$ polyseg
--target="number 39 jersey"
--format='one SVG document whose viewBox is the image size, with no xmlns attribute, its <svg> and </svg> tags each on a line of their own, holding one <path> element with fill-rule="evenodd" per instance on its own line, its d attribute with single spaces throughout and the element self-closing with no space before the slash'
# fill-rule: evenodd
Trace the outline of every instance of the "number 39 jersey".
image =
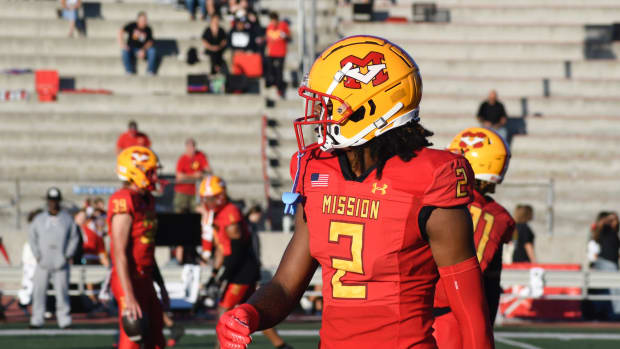
<svg viewBox="0 0 620 349">
<path fill-rule="evenodd" d="M 309 229 L 311 254 L 322 266 L 324 307 L 321 334 L 321 348 L 435 348 L 431 327 L 434 286 L 438 278 L 438 272 L 423 230 L 430 211 L 424 207 L 451 207 L 468 204 L 472 199 L 473 192 L 472 183 L 474 176 L 468 162 L 462 157 L 445 151 L 422 148 L 408 163 L 395 156 L 387 161 L 381 179 L 376 179 L 376 171 L 372 169 L 357 179 L 352 176 L 345 156 L 326 153 L 318 150 L 304 155 L 301 161 L 298 191 L 304 196 L 304 211 Z M 298 159 L 294 155 L 290 171 L 295 174 Z"/>
<path fill-rule="evenodd" d="M 132 224 L 129 239 L 127 253 L 129 273 L 140 272 L 151 273 L 154 262 L 155 239 L 156 229 L 155 204 L 154 198 L 151 193 L 140 194 L 127 188 L 122 188 L 116 192 L 110 197 L 108 205 L 108 225 L 110 229 L 111 243 L 110 247 L 112 251 L 115 242 L 112 230 L 112 219 L 115 214 L 128 214 L 132 216 Z M 114 253 L 112 253 L 112 261 L 114 266 Z"/>
</svg>

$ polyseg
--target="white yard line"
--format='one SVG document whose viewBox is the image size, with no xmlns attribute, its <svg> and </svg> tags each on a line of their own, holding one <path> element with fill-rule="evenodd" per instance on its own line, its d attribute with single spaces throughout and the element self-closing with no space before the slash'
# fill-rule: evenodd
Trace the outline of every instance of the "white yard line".
<svg viewBox="0 0 620 349">
<path fill-rule="evenodd" d="M 532 345 L 531 344 L 523 343 L 496 336 L 494 341 L 501 343 L 509 345 L 515 347 L 525 349 L 543 349 L 543 348 Z"/>
</svg>

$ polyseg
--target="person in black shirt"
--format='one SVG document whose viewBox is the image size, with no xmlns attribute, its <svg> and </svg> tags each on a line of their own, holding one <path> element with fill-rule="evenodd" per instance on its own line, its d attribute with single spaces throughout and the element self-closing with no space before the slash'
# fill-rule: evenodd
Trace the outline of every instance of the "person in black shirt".
<svg viewBox="0 0 620 349">
<path fill-rule="evenodd" d="M 151 28 L 148 26 L 147 17 L 145 12 L 139 12 L 135 22 L 131 22 L 126 25 L 119 31 L 118 38 L 119 44 L 122 49 L 122 59 L 125 69 L 128 74 L 136 74 L 136 57 L 143 59 L 147 59 L 148 64 L 147 71 L 148 75 L 155 75 L 156 69 L 157 57 Z"/>
<path fill-rule="evenodd" d="M 235 51 L 249 51 L 253 49 L 253 45 L 251 32 L 249 28 L 249 24 L 245 20 L 245 18 L 239 18 L 234 21 L 234 25 L 230 32 L 229 37 L 229 44 L 233 52 L 233 56 Z"/>
<path fill-rule="evenodd" d="M 593 226 L 592 231 L 592 237 L 600 245 L 600 251 L 595 261 L 592 266 L 593 269 L 605 271 L 618 271 L 619 267 L 619 260 L 620 238 L 618 235 L 620 226 L 619 221 L 618 214 L 614 212 L 601 212 Z M 620 319 L 620 300 L 614 299 L 610 301 L 597 302 L 597 313 L 601 314 L 603 319 L 612 320 L 616 320 Z M 610 294 L 614 296 L 620 296 L 620 289 L 603 290 L 603 294 Z"/>
<path fill-rule="evenodd" d="M 524 262 L 537 263 L 534 248 L 534 234 L 527 223 L 533 219 L 533 211 L 532 206 L 519 204 L 515 210 L 516 234 L 517 232 L 516 241 L 516 245 L 513 254 L 513 263 Z"/>
<path fill-rule="evenodd" d="M 218 14 L 214 14 L 211 18 L 210 24 L 204 31 L 202 35 L 202 40 L 205 52 L 210 57 L 211 65 L 211 74 L 215 74 L 226 70 L 226 66 L 223 59 L 223 53 L 227 44 L 227 34 L 220 26 L 220 18 Z"/>
<path fill-rule="evenodd" d="M 505 141 L 507 138 L 507 128 L 506 130 L 507 116 L 504 106 L 501 102 L 497 100 L 497 93 L 494 89 L 489 92 L 488 99 L 482 102 L 478 110 L 477 117 L 482 126 L 488 128 L 493 128 Z"/>
</svg>

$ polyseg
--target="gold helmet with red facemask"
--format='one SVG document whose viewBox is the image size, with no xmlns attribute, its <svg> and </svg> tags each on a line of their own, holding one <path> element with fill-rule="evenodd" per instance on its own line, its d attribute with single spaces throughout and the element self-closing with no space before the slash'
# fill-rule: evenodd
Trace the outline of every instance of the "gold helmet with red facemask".
<svg viewBox="0 0 620 349">
<path fill-rule="evenodd" d="M 158 179 L 157 171 L 161 167 L 159 163 L 157 155 L 150 149 L 142 146 L 131 146 L 121 151 L 117 158 L 116 172 L 120 180 L 132 183 L 140 189 L 151 191 L 155 190 Z"/>
<path fill-rule="evenodd" d="M 208 209 L 216 209 L 221 207 L 226 204 L 227 200 L 226 193 L 226 184 L 220 177 L 212 175 L 207 175 L 202 181 L 200 185 L 199 191 L 202 200 Z"/>
<path fill-rule="evenodd" d="M 507 171 L 511 155 L 510 150 L 503 138 L 493 130 L 480 127 L 470 127 L 458 133 L 454 138 L 448 147 L 449 151 L 463 155 L 470 163 L 475 175 L 475 179 L 496 184 L 501 184 Z"/>
<path fill-rule="evenodd" d="M 406 124 L 411 121 L 418 121 L 419 105 L 422 93 L 422 83 L 419 69 L 414 60 L 400 47 L 384 39 L 371 36 L 352 36 L 337 42 L 323 52 L 315 61 L 308 75 L 299 90 L 300 96 L 306 99 L 305 115 L 294 122 L 300 153 L 319 147 L 324 151 L 359 146 L 389 130 Z M 318 134 L 318 142 L 305 146 L 302 126 L 313 126 Z"/>
</svg>

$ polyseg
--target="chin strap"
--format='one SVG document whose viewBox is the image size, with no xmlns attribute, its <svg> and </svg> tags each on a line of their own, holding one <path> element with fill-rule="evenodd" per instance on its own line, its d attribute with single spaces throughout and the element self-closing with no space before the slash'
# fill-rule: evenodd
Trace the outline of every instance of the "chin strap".
<svg viewBox="0 0 620 349">
<path fill-rule="evenodd" d="M 292 188 L 290 192 L 286 192 L 282 194 L 282 200 L 285 205 L 284 212 L 285 215 L 296 215 L 296 210 L 297 204 L 301 202 L 302 197 L 300 193 L 297 192 L 297 189 L 299 178 L 301 162 L 301 159 L 305 153 L 299 152 L 297 154 L 297 162 L 296 173 L 293 181 Z"/>
</svg>

